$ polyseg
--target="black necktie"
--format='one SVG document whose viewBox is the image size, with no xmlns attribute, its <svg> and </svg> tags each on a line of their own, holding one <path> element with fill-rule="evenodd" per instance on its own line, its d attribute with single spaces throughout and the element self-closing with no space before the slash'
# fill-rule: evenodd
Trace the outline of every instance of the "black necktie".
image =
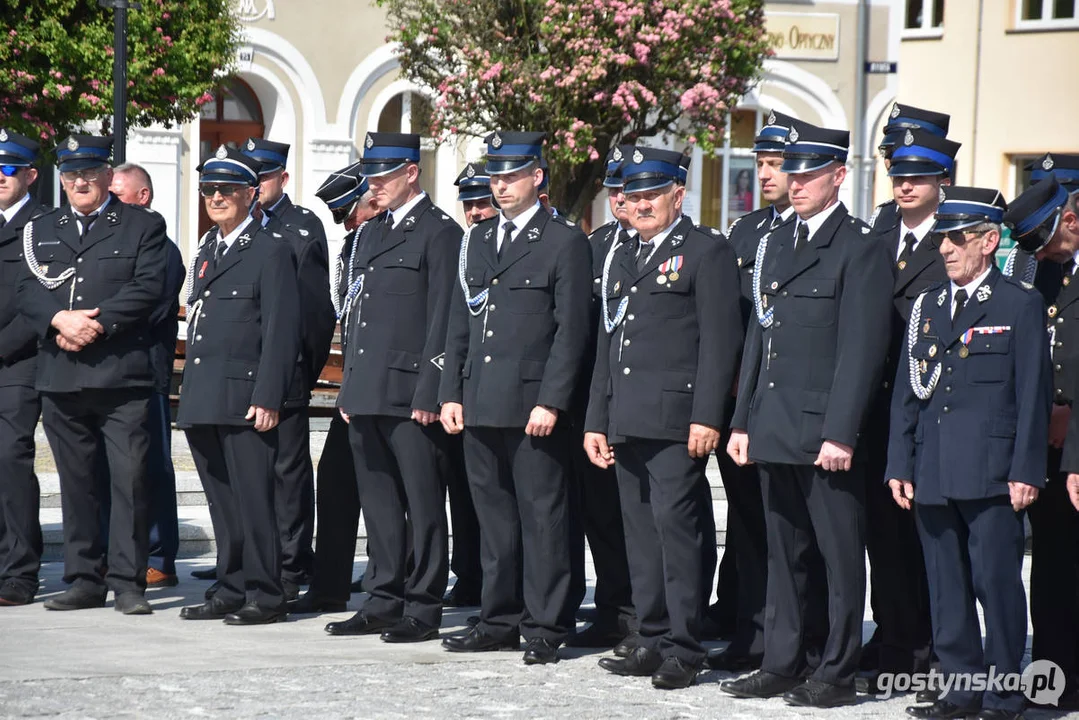
<svg viewBox="0 0 1079 720">
<path fill-rule="evenodd" d="M 963 309 L 968 298 L 968 294 L 966 290 L 961 288 L 955 292 L 954 299 L 955 306 L 952 317 L 953 326 Z"/>
<path fill-rule="evenodd" d="M 630 235 L 629 231 L 624 228 L 621 228 L 618 233 L 616 240 L 616 244 L 620 245 L 624 243 L 630 239 Z"/>
<path fill-rule="evenodd" d="M 6 218 L 1 212 L 0 214 L 0 229 L 2 229 L 7 223 Z"/>
<path fill-rule="evenodd" d="M 646 242 L 640 239 L 639 243 L 638 254 L 636 260 L 636 265 L 638 272 L 641 272 L 647 264 L 650 258 L 654 246 L 651 241 Z"/>
<path fill-rule="evenodd" d="M 82 230 L 81 237 L 85 237 L 100 214 L 96 212 L 84 216 L 81 218 Z"/>
<path fill-rule="evenodd" d="M 804 222 L 799 222 L 797 226 L 795 248 L 796 252 L 808 244 L 809 234 L 808 224 Z"/>
<path fill-rule="evenodd" d="M 219 240 L 216 245 L 214 254 L 213 263 L 214 268 L 216 268 L 220 262 L 227 249 L 227 246 L 224 240 Z"/>
<path fill-rule="evenodd" d="M 500 260 L 503 252 L 512 241 L 512 234 L 514 227 L 513 221 L 508 221 L 503 225 L 504 233 L 502 241 L 497 250 L 497 255 Z"/>
<path fill-rule="evenodd" d="M 1070 277 L 1073 273 L 1075 269 L 1076 263 L 1073 257 L 1063 264 L 1062 268 L 1063 276 L 1066 277 Z M 3 228 L 3 223 L 0 221 L 0 228 Z M 2 220 L 1 216 L 0 220 Z"/>
<path fill-rule="evenodd" d="M 913 232 L 908 231 L 904 237 L 903 241 L 904 245 L 898 257 L 897 263 L 902 263 L 908 260 L 912 254 L 917 243 L 917 239 Z"/>
<path fill-rule="evenodd" d="M 769 226 L 769 230 L 773 230 L 777 228 L 781 224 L 783 220 L 782 215 L 775 214 Z"/>
</svg>

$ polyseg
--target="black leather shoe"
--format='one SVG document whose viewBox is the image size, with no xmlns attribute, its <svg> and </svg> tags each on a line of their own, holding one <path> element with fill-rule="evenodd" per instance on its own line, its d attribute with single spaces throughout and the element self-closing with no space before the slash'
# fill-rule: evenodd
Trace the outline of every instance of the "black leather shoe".
<svg viewBox="0 0 1079 720">
<path fill-rule="evenodd" d="M 211 599 L 200 605 L 183 607 L 180 612 L 180 618 L 187 620 L 221 620 L 227 615 L 236 611 L 242 607 L 243 603 L 239 602 L 234 604 L 225 603 L 217 599 Z"/>
<path fill-rule="evenodd" d="M 326 612 L 344 612 L 347 608 L 347 603 L 338 601 L 333 601 L 324 599 L 309 591 L 293 601 L 288 602 L 287 610 L 289 614 L 314 614 Z"/>
<path fill-rule="evenodd" d="M 443 598 L 443 605 L 447 607 L 479 607 L 481 604 L 481 594 L 479 589 L 467 586 L 458 581 L 451 590 L 447 592 Z"/>
<path fill-rule="evenodd" d="M 215 581 L 208 587 L 204 593 L 204 599 L 211 600 L 219 590 L 221 586 L 221 581 Z"/>
<path fill-rule="evenodd" d="M 634 632 L 623 639 L 615 645 L 612 651 L 616 657 L 625 658 L 630 656 L 639 646 L 640 636 Z"/>
<path fill-rule="evenodd" d="M 363 584 L 365 575 L 361 574 L 356 580 L 351 583 L 350 588 L 350 593 L 360 593 L 364 592 Z"/>
<path fill-rule="evenodd" d="M 349 620 L 328 623 L 325 627 L 325 631 L 329 634 L 337 636 L 348 635 L 364 635 L 380 633 L 392 627 L 397 621 L 373 617 L 360 610 Z"/>
<path fill-rule="evenodd" d="M 0 585 L 0 606 L 19 606 L 29 604 L 33 602 L 35 595 L 34 589 L 31 589 L 28 583 L 8 579 Z"/>
<path fill-rule="evenodd" d="M 797 706 L 823 708 L 829 708 L 852 705 L 857 702 L 856 692 L 853 686 L 844 687 L 811 679 L 784 694 L 783 698 L 788 704 Z"/>
<path fill-rule="evenodd" d="M 761 662 L 761 658 L 737 652 L 732 652 L 729 648 L 717 653 L 711 654 L 706 658 L 705 663 L 710 669 L 733 673 L 751 671 L 759 669 Z"/>
<path fill-rule="evenodd" d="M 282 584 L 283 594 L 286 602 L 292 602 L 299 598 L 300 590 L 300 586 L 296 583 L 289 580 L 282 580 Z"/>
<path fill-rule="evenodd" d="M 785 677 L 761 670 L 746 677 L 722 682 L 720 686 L 721 690 L 737 697 L 762 699 L 769 698 L 784 694 L 803 683 L 802 678 Z"/>
<path fill-rule="evenodd" d="M 73 586 L 55 597 L 50 598 L 43 603 L 44 607 L 49 610 L 64 611 L 104 607 L 107 591 L 103 590 L 97 591 L 78 586 Z"/>
<path fill-rule="evenodd" d="M 473 628 L 467 634 L 443 638 L 442 645 L 445 649 L 452 652 L 482 652 L 502 650 L 520 650 L 520 638 L 517 632 L 503 638 L 499 638 L 489 634 L 478 628 Z"/>
<path fill-rule="evenodd" d="M 911 706 L 906 708 L 907 715 L 924 720 L 950 720 L 969 717 L 977 714 L 979 709 L 963 708 L 944 700 L 939 700 L 928 706 Z"/>
<path fill-rule="evenodd" d="M 976 720 L 1022 720 L 1023 716 L 1021 712 L 1016 712 L 999 709 L 984 709 L 976 715 Z"/>
<path fill-rule="evenodd" d="M 605 657 L 597 661 L 600 667 L 614 674 L 622 676 L 651 676 L 659 670 L 663 663 L 663 657 L 657 652 L 647 648 L 636 647 L 628 656 L 621 658 L 617 657 L 611 658 Z"/>
<path fill-rule="evenodd" d="M 190 573 L 195 578 L 201 580 L 217 580 L 217 573 L 216 568 L 208 568 L 210 569 L 195 570 Z"/>
<path fill-rule="evenodd" d="M 406 616 L 380 635 L 380 640 L 389 643 L 409 643 L 420 642 L 438 639 L 439 635 L 439 628 L 428 625 L 411 616 Z"/>
<path fill-rule="evenodd" d="M 286 619 L 287 613 L 284 606 L 276 608 L 264 608 L 253 602 L 248 602 L 234 612 L 227 614 L 224 618 L 224 624 L 239 626 L 257 625 L 277 623 Z"/>
<path fill-rule="evenodd" d="M 131 591 L 116 595 L 114 602 L 114 606 L 115 610 L 125 615 L 147 615 L 153 613 L 152 607 L 141 592 Z"/>
<path fill-rule="evenodd" d="M 593 623 L 582 631 L 569 636 L 565 643 L 567 647 L 590 648 L 612 648 L 625 639 L 626 635 L 617 628 L 606 624 Z"/>
<path fill-rule="evenodd" d="M 915 701 L 918 703 L 935 703 L 940 699 L 941 695 L 940 691 L 936 689 L 928 689 L 916 692 Z"/>
<path fill-rule="evenodd" d="M 559 662 L 558 651 L 558 647 L 542 638 L 533 638 L 527 642 L 525 651 L 523 656 L 523 660 L 526 665 L 550 664 Z"/>
<path fill-rule="evenodd" d="M 652 676 L 652 684 L 654 688 L 669 690 L 687 688 L 696 683 L 696 679 L 701 667 L 696 664 L 692 664 L 674 656 L 670 656 L 665 659 L 660 667 Z"/>
<path fill-rule="evenodd" d="M 473 615 L 466 618 L 466 625 L 471 628 L 476 627 L 479 623 L 481 619 L 479 615 Z"/>
</svg>

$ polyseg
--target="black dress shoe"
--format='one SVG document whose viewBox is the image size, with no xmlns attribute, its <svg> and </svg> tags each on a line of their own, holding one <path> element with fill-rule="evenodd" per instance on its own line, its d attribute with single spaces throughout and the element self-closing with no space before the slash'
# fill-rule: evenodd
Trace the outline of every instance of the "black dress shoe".
<svg viewBox="0 0 1079 720">
<path fill-rule="evenodd" d="M 961 718 L 966 718 L 978 714 L 978 708 L 963 708 L 944 700 L 939 700 L 928 706 L 911 706 L 906 708 L 907 715 L 925 720 L 951 720 Z"/>
<path fill-rule="evenodd" d="M 705 663 L 710 669 L 733 673 L 745 672 L 759 669 L 761 662 L 761 658 L 728 649 L 712 654 L 706 658 Z"/>
<path fill-rule="evenodd" d="M 308 590 L 305 594 L 294 600 L 289 602 L 287 607 L 289 614 L 313 614 L 325 612 L 344 612 L 347 608 L 347 603 L 339 601 L 333 601 L 322 598 Z"/>
<path fill-rule="evenodd" d="M 915 701 L 918 703 L 935 703 L 940 699 L 941 695 L 940 691 L 936 689 L 927 689 L 916 692 Z"/>
<path fill-rule="evenodd" d="M 221 587 L 221 581 L 215 581 L 208 587 L 204 593 L 204 599 L 211 600 Z"/>
<path fill-rule="evenodd" d="M 592 648 L 612 648 L 625 639 L 626 634 L 617 628 L 605 623 L 601 624 L 593 623 L 583 630 L 569 636 L 565 643 L 567 647 Z"/>
<path fill-rule="evenodd" d="M 527 642 L 523 660 L 526 665 L 550 664 L 559 662 L 558 651 L 558 647 L 542 638 L 533 638 Z"/>
<path fill-rule="evenodd" d="M 217 580 L 217 572 L 216 568 L 208 568 L 210 569 L 195 570 L 190 573 L 194 578 L 202 580 Z"/>
<path fill-rule="evenodd" d="M 476 627 L 479 623 L 481 619 L 479 615 L 473 615 L 466 618 L 466 625 L 472 628 Z"/>
<path fill-rule="evenodd" d="M 397 621 L 373 617 L 360 610 L 349 620 L 328 623 L 325 627 L 325 631 L 329 634 L 337 636 L 350 635 L 363 635 L 380 633 L 392 627 Z"/>
<path fill-rule="evenodd" d="M 79 586 L 73 586 L 55 597 L 50 598 L 43 603 L 45 608 L 49 610 L 64 611 L 104 607 L 107 591 L 103 589 L 99 591 Z"/>
<path fill-rule="evenodd" d="M 640 636 L 634 633 L 627 636 L 614 646 L 612 651 L 615 656 L 623 658 L 629 657 L 639 646 Z"/>
<path fill-rule="evenodd" d="M 411 616 L 406 616 L 398 622 L 381 634 L 380 639 L 385 642 L 392 643 L 410 643 L 434 640 L 439 637 L 439 628 L 426 624 Z"/>
<path fill-rule="evenodd" d="M 300 586 L 295 582 L 283 579 L 282 584 L 283 594 L 286 602 L 292 602 L 299 598 L 300 590 Z"/>
<path fill-rule="evenodd" d="M 264 608 L 253 602 L 248 602 L 234 612 L 227 614 L 224 618 L 224 624 L 239 626 L 257 625 L 277 623 L 286 619 L 287 613 L 284 606 L 276 608 Z"/>
<path fill-rule="evenodd" d="M 187 620 L 221 620 L 227 615 L 240 609 L 243 605 L 242 601 L 231 604 L 223 602 L 216 598 L 207 601 L 200 605 L 183 607 L 180 612 L 180 618 Z"/>
<path fill-rule="evenodd" d="M 141 592 L 131 591 L 119 594 L 115 597 L 114 604 L 115 610 L 125 615 L 147 615 L 153 613 L 152 607 Z"/>
<path fill-rule="evenodd" d="M 701 667 L 675 656 L 668 656 L 657 671 L 652 676 L 652 686 L 658 689 L 680 689 L 687 688 L 696 683 L 696 679 Z"/>
<path fill-rule="evenodd" d="M 788 704 L 797 706 L 823 708 L 831 708 L 855 704 L 857 701 L 856 692 L 853 686 L 845 687 L 811 679 L 784 694 L 783 698 Z"/>
<path fill-rule="evenodd" d="M 637 647 L 627 656 L 623 658 L 616 657 L 612 658 L 605 657 L 597 661 L 600 667 L 614 674 L 622 676 L 651 676 L 658 671 L 663 664 L 663 657 L 657 652 L 647 648 Z"/>
<path fill-rule="evenodd" d="M 447 607 L 477 607 L 481 605 L 481 593 L 479 589 L 467 586 L 458 581 L 451 590 L 447 592 L 443 598 L 443 605 Z"/>
<path fill-rule="evenodd" d="M 365 575 L 361 574 L 358 578 L 351 583 L 350 588 L 350 593 L 360 593 L 364 592 L 363 584 Z"/>
<path fill-rule="evenodd" d="M 510 635 L 500 638 L 490 634 L 478 628 L 473 628 L 467 634 L 443 638 L 442 645 L 445 649 L 452 652 L 482 652 L 502 650 L 518 650 L 520 646 L 519 634 L 515 632 Z"/>
<path fill-rule="evenodd" d="M 785 677 L 761 670 L 746 677 L 722 682 L 720 686 L 721 690 L 737 697 L 762 699 L 769 698 L 784 694 L 803 683 L 802 678 Z"/>
<path fill-rule="evenodd" d="M 0 586 L 0 606 L 18 606 L 30 604 L 34 601 L 36 584 L 32 587 L 27 583 L 9 579 L 3 582 Z"/>
</svg>

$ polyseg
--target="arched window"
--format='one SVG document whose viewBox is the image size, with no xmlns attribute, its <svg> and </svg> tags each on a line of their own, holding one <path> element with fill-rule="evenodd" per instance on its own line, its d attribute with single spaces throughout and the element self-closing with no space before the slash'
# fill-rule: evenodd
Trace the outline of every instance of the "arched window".
<svg viewBox="0 0 1079 720">
<path fill-rule="evenodd" d="M 428 136 L 430 124 L 431 107 L 429 101 L 419 93 L 407 91 L 393 96 L 385 105 L 378 117 L 377 132 L 386 132 L 419 133 L 421 137 L 421 157 L 420 166 L 423 170 L 420 179 L 421 187 L 433 197 L 435 196 L 437 146 Z"/>
</svg>

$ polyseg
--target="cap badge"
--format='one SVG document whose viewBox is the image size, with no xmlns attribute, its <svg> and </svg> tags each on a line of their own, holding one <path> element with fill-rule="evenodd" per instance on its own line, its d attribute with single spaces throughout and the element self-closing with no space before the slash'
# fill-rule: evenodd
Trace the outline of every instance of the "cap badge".
<svg viewBox="0 0 1079 720">
<path fill-rule="evenodd" d="M 1047 154 L 1045 158 L 1042 163 L 1042 167 L 1046 172 L 1051 171 L 1055 164 L 1050 154 Z"/>
<path fill-rule="evenodd" d="M 776 115 L 773 110 L 769 115 L 767 121 L 767 125 L 775 125 L 777 121 Z"/>
<path fill-rule="evenodd" d="M 796 128 L 792 127 L 790 130 L 788 137 L 790 142 L 794 143 L 798 142 L 799 134 Z"/>
<path fill-rule="evenodd" d="M 640 149 L 636 149 L 632 157 L 633 162 L 638 164 L 643 162 L 644 158 L 643 154 Z"/>
<path fill-rule="evenodd" d="M 946 194 L 943 186 L 940 186 L 938 193 L 938 199 L 939 203 L 944 203 L 946 200 Z"/>
<path fill-rule="evenodd" d="M 374 141 L 372 136 L 369 132 L 366 137 L 365 143 L 365 147 L 368 149 L 372 148 L 374 144 Z"/>
<path fill-rule="evenodd" d="M 227 148 L 223 145 L 220 145 L 215 154 L 215 158 L 222 160 L 227 158 L 228 154 Z"/>
<path fill-rule="evenodd" d="M 0 129 L 0 142 L 7 142 L 9 138 L 6 129 Z"/>
<path fill-rule="evenodd" d="M 491 141 L 491 146 L 496 149 L 498 149 L 502 146 L 503 142 L 499 134 L 495 134 Z"/>
<path fill-rule="evenodd" d="M 470 164 L 467 168 L 466 173 L 467 177 L 471 178 L 475 176 L 475 167 Z"/>
<path fill-rule="evenodd" d="M 900 114 L 900 109 L 898 103 L 894 103 L 891 111 L 890 116 L 893 119 L 897 118 Z"/>
<path fill-rule="evenodd" d="M 904 138 L 904 145 L 909 146 L 914 143 L 914 136 L 909 128 L 905 133 Z"/>
<path fill-rule="evenodd" d="M 76 152 L 79 148 L 79 144 L 77 140 L 73 137 L 69 137 L 67 143 L 67 147 L 70 152 Z"/>
<path fill-rule="evenodd" d="M 612 157 L 614 161 L 621 161 L 623 157 L 623 153 L 619 147 L 616 147 L 613 152 Z"/>
<path fill-rule="evenodd" d="M 254 140 L 255 139 L 249 139 L 246 145 L 246 149 L 249 151 L 253 151 L 254 150 L 256 146 Z"/>
</svg>

